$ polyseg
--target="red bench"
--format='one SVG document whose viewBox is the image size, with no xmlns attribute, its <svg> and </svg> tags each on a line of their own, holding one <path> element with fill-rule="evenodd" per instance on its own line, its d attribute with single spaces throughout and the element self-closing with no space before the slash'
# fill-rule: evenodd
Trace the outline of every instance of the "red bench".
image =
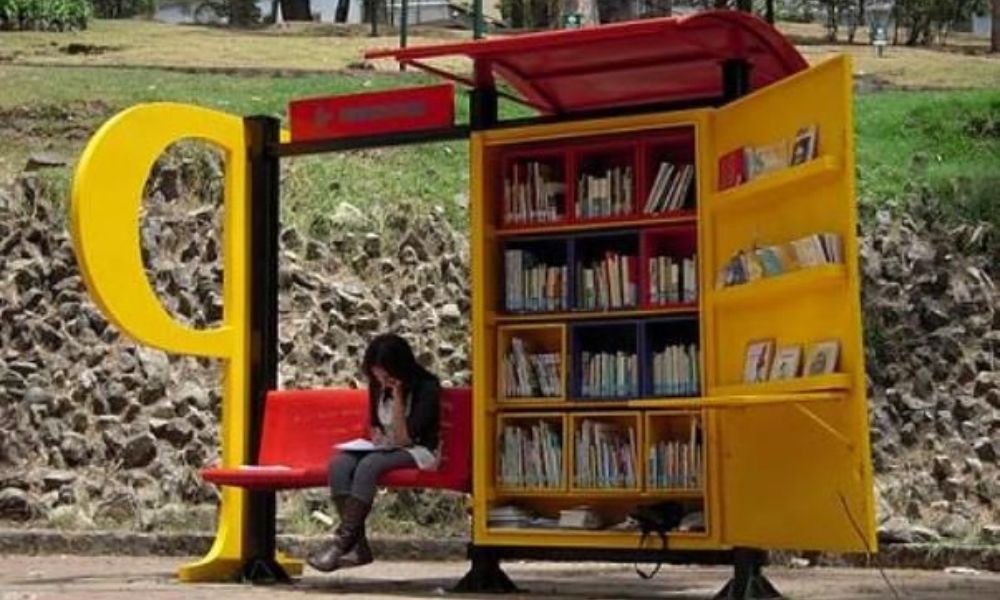
<svg viewBox="0 0 1000 600">
<path fill-rule="evenodd" d="M 320 389 L 316 390 L 286 390 L 269 392 L 266 399 L 258 465 L 232 468 L 208 468 L 201 471 L 203 479 L 215 484 L 233 486 L 256 490 L 271 490 L 327 486 L 327 464 L 335 451 L 334 444 L 369 435 L 368 391 L 363 389 Z M 471 491 L 471 467 L 472 427 L 471 394 L 469 388 L 442 388 L 440 422 L 441 460 L 438 470 L 422 471 L 416 468 L 394 470 L 383 476 L 378 483 L 387 487 L 433 488 L 454 490 L 467 493 Z"/>
</svg>

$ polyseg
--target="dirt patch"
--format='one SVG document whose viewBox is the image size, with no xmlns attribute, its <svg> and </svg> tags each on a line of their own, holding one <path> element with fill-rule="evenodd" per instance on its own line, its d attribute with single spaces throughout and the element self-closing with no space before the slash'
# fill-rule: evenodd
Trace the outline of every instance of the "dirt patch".
<svg viewBox="0 0 1000 600">
<path fill-rule="evenodd" d="M 100 55 L 112 52 L 121 51 L 124 47 L 81 43 L 71 43 L 66 45 L 59 47 L 59 52 L 70 55 Z"/>
<path fill-rule="evenodd" d="M 0 133 L 6 136 L 12 135 L 53 139 L 72 140 L 85 140 L 90 136 L 98 123 L 109 116 L 113 108 L 103 101 L 88 101 L 63 104 L 56 104 L 21 106 L 0 109 Z"/>
</svg>

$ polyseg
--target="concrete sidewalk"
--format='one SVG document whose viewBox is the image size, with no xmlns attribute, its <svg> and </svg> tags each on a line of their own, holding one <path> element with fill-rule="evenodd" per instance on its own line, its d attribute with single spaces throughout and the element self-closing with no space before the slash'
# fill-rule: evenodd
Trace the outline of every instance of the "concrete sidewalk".
<svg viewBox="0 0 1000 600">
<path fill-rule="evenodd" d="M 174 558 L 144 557 L 12 556 L 0 556 L 0 600 L 233 600 L 245 598 L 266 598 L 270 600 L 303 599 L 334 595 L 347 599 L 421 599 L 447 596 L 446 590 L 467 570 L 466 562 L 384 562 L 328 576 L 310 570 L 293 586 L 259 587 L 230 584 L 179 584 L 172 575 L 177 566 L 187 561 Z M 701 600 L 711 598 L 723 585 L 730 573 L 729 568 L 665 567 L 654 581 L 641 581 L 629 566 L 586 563 L 512 563 L 504 566 L 514 581 L 528 592 L 504 598 L 587 599 L 667 598 L 677 600 Z M 893 597 L 877 571 L 856 569 L 801 569 L 771 568 L 767 571 L 775 585 L 790 598 L 824 600 L 881 600 Z M 1000 573 L 956 573 L 893 570 L 886 573 L 903 598 L 925 600 L 972 600 L 1000 598 Z"/>
</svg>

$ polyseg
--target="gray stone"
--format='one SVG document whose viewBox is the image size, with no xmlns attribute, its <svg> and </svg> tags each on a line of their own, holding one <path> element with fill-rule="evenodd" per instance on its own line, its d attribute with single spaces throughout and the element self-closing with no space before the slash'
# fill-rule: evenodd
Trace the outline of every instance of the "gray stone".
<svg viewBox="0 0 1000 600">
<path fill-rule="evenodd" d="M 157 438 L 166 440 L 173 446 L 178 448 L 182 447 L 192 439 L 194 434 L 192 427 L 185 421 L 179 418 L 168 420 L 150 420 L 150 426 L 151 430 Z"/>
<path fill-rule="evenodd" d="M 917 525 L 911 527 L 909 531 L 915 543 L 933 543 L 941 541 L 941 536 L 934 530 L 924 526 Z"/>
<path fill-rule="evenodd" d="M 122 465 L 125 468 L 138 468 L 148 466 L 157 457 L 157 449 L 154 437 L 149 433 L 137 435 L 128 440 L 121 453 Z"/>
<path fill-rule="evenodd" d="M 932 468 L 932 473 L 939 481 L 951 476 L 954 472 L 954 467 L 949 457 L 945 455 L 937 455 L 933 457 Z"/>
<path fill-rule="evenodd" d="M 983 437 L 978 439 L 974 442 L 973 449 L 979 459 L 986 463 L 995 464 L 997 460 L 997 454 L 996 441 L 987 437 Z"/>
<path fill-rule="evenodd" d="M 0 518 L 16 521 L 25 521 L 30 519 L 38 512 L 36 507 L 25 490 L 13 487 L 8 487 L 0 490 Z"/>
<path fill-rule="evenodd" d="M 454 325 L 460 322 L 462 314 L 457 304 L 453 303 L 446 303 L 437 311 L 442 324 L 447 325 Z"/>
<path fill-rule="evenodd" d="M 60 446 L 61 453 L 68 466 L 79 466 L 84 464 L 89 460 L 90 454 L 89 446 L 86 438 L 81 434 L 74 432 L 66 432 Z"/>
<path fill-rule="evenodd" d="M 969 536 L 973 529 L 971 521 L 964 516 L 955 514 L 949 514 L 942 519 L 938 526 L 938 529 L 944 537 L 956 539 L 964 539 Z"/>
<path fill-rule="evenodd" d="M 877 539 L 880 544 L 889 544 L 910 543 L 914 542 L 910 524 L 904 518 L 896 516 L 891 518 L 887 521 L 879 526 L 877 530 Z"/>
<path fill-rule="evenodd" d="M 992 545 L 1000 545 L 1000 524 L 988 524 L 981 527 L 979 537 L 981 542 Z"/>
</svg>

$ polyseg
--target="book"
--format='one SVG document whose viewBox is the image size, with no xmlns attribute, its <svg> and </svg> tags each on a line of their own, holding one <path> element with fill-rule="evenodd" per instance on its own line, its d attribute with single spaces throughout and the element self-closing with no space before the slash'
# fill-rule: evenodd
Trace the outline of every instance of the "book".
<svg viewBox="0 0 1000 600">
<path fill-rule="evenodd" d="M 802 352 L 802 348 L 799 344 L 780 347 L 775 354 L 772 366 L 770 372 L 769 380 L 778 380 L 791 379 L 797 377 L 799 373 Z"/>
<path fill-rule="evenodd" d="M 703 488 L 704 478 L 704 452 L 701 419 L 693 416 L 689 421 L 686 434 L 680 427 L 668 433 L 669 437 L 656 440 L 648 446 L 648 488 L 664 490 L 695 490 Z"/>
<path fill-rule="evenodd" d="M 745 383 L 751 383 L 767 381 L 773 357 L 774 343 L 774 339 L 765 339 L 752 341 L 748 343 L 745 355 L 744 376 L 743 378 Z"/>
<path fill-rule="evenodd" d="M 744 166 L 745 164 L 745 151 L 742 146 L 729 152 L 720 157 L 718 163 L 718 190 L 724 190 L 742 184 L 745 180 Z"/>
<path fill-rule="evenodd" d="M 514 162 L 507 177 L 503 180 L 503 221 L 505 225 L 519 225 L 556 222 L 564 219 L 565 196 L 566 186 L 556 165 L 538 161 Z"/>
<path fill-rule="evenodd" d="M 237 468 L 242 471 L 255 472 L 279 472 L 288 471 L 292 469 L 290 466 L 274 464 L 275 465 L 241 465 Z"/>
<path fill-rule="evenodd" d="M 371 440 L 364 438 L 356 438 L 346 442 L 335 444 L 335 448 L 344 451 L 382 451 L 393 450 L 400 446 L 384 443 L 377 443 Z"/>
<path fill-rule="evenodd" d="M 747 148 L 747 158 L 745 168 L 746 179 L 749 181 L 766 174 L 783 169 L 789 166 L 789 144 L 786 139 L 763 146 Z"/>
<path fill-rule="evenodd" d="M 625 427 L 617 423 L 588 419 L 583 419 L 575 435 L 575 483 L 577 487 L 588 489 L 627 488 L 635 487 L 638 481 L 635 465 L 636 455 L 636 433 L 634 427 Z"/>
<path fill-rule="evenodd" d="M 583 529 L 590 529 L 594 530 L 603 528 L 603 523 L 600 515 L 588 506 L 579 506 L 568 509 L 560 510 L 559 514 L 558 525 L 560 528 Z"/>
<path fill-rule="evenodd" d="M 547 421 L 541 420 L 530 421 L 526 419 L 516 424 L 507 424 L 502 429 L 498 446 L 499 454 L 500 485 L 504 487 L 517 488 L 556 488 L 562 486 L 562 446 L 560 430 Z"/>
<path fill-rule="evenodd" d="M 790 165 L 798 165 L 813 159 L 817 157 L 818 135 L 818 129 L 816 125 L 811 125 L 799 129 L 795 137 L 792 147 L 790 161 Z"/>
<path fill-rule="evenodd" d="M 807 350 L 804 368 L 804 376 L 812 376 L 831 373 L 836 371 L 840 348 L 840 341 L 835 339 L 818 341 L 810 345 Z"/>
<path fill-rule="evenodd" d="M 747 283 L 763 277 L 773 277 L 793 270 L 828 264 L 838 264 L 843 262 L 842 237 L 837 233 L 823 232 L 796 239 L 786 243 L 759 247 L 749 250 L 740 250 L 721 267 L 716 278 L 716 287 L 720 288 Z"/>
</svg>

